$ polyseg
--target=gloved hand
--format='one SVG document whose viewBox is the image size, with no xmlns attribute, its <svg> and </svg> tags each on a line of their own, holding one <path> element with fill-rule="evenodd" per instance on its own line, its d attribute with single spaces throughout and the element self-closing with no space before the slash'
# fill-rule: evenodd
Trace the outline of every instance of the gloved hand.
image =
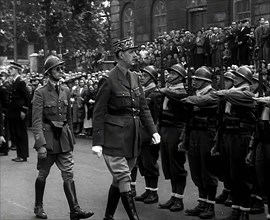
<svg viewBox="0 0 270 220">
<path fill-rule="evenodd" d="M 161 139 L 160 135 L 158 133 L 154 133 L 152 137 L 152 144 L 156 145 L 160 143 L 160 139 Z"/>
<path fill-rule="evenodd" d="M 93 146 L 92 149 L 93 154 L 95 154 L 100 158 L 102 154 L 102 146 L 96 145 L 98 146 Z"/>
<path fill-rule="evenodd" d="M 5 143 L 6 143 L 5 138 L 2 136 L 0 136 L 0 144 Z"/>
<path fill-rule="evenodd" d="M 38 153 L 38 158 L 41 159 L 45 159 L 47 156 L 47 150 L 45 146 L 40 147 L 37 151 Z"/>
</svg>

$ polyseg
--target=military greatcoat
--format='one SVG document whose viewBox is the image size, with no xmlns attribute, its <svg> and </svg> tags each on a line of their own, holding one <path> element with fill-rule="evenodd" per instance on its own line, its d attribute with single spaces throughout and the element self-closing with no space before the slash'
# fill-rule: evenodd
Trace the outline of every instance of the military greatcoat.
<svg viewBox="0 0 270 220">
<path fill-rule="evenodd" d="M 135 72 L 128 71 L 127 73 L 123 73 L 117 65 L 105 76 L 101 80 L 95 103 L 93 117 L 93 146 L 100 145 L 103 147 L 103 153 L 112 156 L 116 156 L 128 158 L 138 157 L 140 137 L 139 132 L 141 122 L 150 135 L 151 135 L 157 132 L 156 127 L 153 122 L 151 114 L 147 105 L 143 90 L 139 82 L 139 78 Z M 130 75 L 130 81 L 127 79 L 126 74 Z"/>
</svg>

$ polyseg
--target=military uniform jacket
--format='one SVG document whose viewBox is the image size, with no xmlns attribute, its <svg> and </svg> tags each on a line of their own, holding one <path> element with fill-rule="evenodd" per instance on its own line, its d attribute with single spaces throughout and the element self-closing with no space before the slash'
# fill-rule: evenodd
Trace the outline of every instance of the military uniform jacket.
<svg viewBox="0 0 270 220">
<path fill-rule="evenodd" d="M 140 141 L 139 132 L 141 122 L 149 133 L 151 135 L 157 131 L 152 119 L 151 114 L 147 105 L 143 90 L 139 83 L 139 79 L 136 73 L 128 70 L 130 77 L 130 84 L 125 75 L 117 65 L 109 72 L 107 76 L 101 79 L 98 92 L 96 97 L 93 115 L 93 146 L 99 145 L 103 146 L 103 153 L 112 156 L 119 156 L 128 158 L 132 158 L 138 156 L 139 145 Z"/>
<path fill-rule="evenodd" d="M 34 94 L 33 103 L 32 120 L 33 132 L 35 140 L 35 148 L 37 149 L 42 146 L 45 146 L 48 152 L 52 152 L 60 148 L 61 152 L 67 152 L 73 150 L 75 142 L 74 136 L 72 130 L 71 106 L 70 99 L 70 92 L 67 86 L 61 85 L 60 84 L 59 95 L 57 93 L 52 83 L 49 80 L 46 85 L 37 89 Z M 56 140 L 53 134 L 52 130 L 51 125 L 47 123 L 48 120 L 58 122 L 64 122 L 64 125 L 62 129 L 60 140 Z"/>
<path fill-rule="evenodd" d="M 21 112 L 27 113 L 29 107 L 31 102 L 31 96 L 29 91 L 25 83 L 19 76 L 12 85 L 9 91 L 8 110 L 8 117 L 11 118 L 20 118 L 21 116 Z"/>
</svg>

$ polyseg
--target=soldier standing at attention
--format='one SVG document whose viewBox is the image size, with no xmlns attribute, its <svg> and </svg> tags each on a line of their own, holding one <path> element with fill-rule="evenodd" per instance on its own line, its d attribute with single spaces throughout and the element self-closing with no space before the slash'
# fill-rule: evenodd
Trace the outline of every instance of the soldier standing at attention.
<svg viewBox="0 0 270 220">
<path fill-rule="evenodd" d="M 201 67 L 196 70 L 192 85 L 196 91 L 196 95 L 190 96 L 181 100 L 185 103 L 193 106 L 193 112 L 192 117 L 189 123 L 190 128 L 188 152 L 188 157 L 191 175 L 194 184 L 198 187 L 199 195 L 198 202 L 200 203 L 193 209 L 188 209 L 184 212 L 190 216 L 197 216 L 203 219 L 212 219 L 215 215 L 215 198 L 217 189 L 218 181 L 217 177 L 209 170 L 209 165 L 211 162 L 210 157 L 210 151 L 214 144 L 214 138 L 216 131 L 218 97 L 212 93 L 215 91 L 211 86 L 212 82 L 212 74 L 207 67 Z M 210 166 L 215 166 L 211 164 Z"/>
<path fill-rule="evenodd" d="M 172 190 L 170 199 L 164 203 L 159 204 L 159 208 L 164 209 L 168 209 L 173 212 L 180 211 L 184 209 L 183 200 L 184 196 L 184 192 L 186 185 L 186 180 L 187 172 L 184 166 L 186 161 L 185 152 L 178 151 L 178 145 L 180 137 L 186 124 L 187 114 L 186 109 L 184 105 L 180 100 L 188 95 L 184 85 L 185 79 L 187 75 L 186 70 L 180 64 L 176 64 L 168 69 L 169 73 L 167 80 L 169 87 L 161 89 L 162 95 L 162 111 L 160 117 L 160 133 L 162 138 L 161 143 L 161 155 L 162 167 L 165 178 L 166 179 L 170 180 Z"/>
<path fill-rule="evenodd" d="M 70 208 L 70 220 L 77 220 L 91 217 L 94 213 L 92 211 L 88 212 L 83 211 L 78 204 L 73 176 L 73 168 L 74 164 L 73 157 L 73 150 L 75 142 L 72 127 L 71 109 L 70 100 L 70 92 L 67 86 L 59 84 L 59 81 L 62 77 L 62 68 L 64 62 L 55 56 L 49 56 L 45 61 L 44 65 L 45 71 L 45 75 L 49 76 L 48 83 L 36 90 L 33 99 L 32 123 L 33 127 L 33 132 L 35 140 L 35 148 L 38 154 L 38 159 L 37 168 L 39 172 L 35 184 L 35 205 L 34 212 L 37 218 L 47 219 L 47 216 L 43 209 L 43 196 L 45 187 L 46 179 L 49 174 L 52 165 L 55 163 L 61 171 L 61 173 L 63 180 L 64 191 Z"/>
<path fill-rule="evenodd" d="M 227 90 L 220 90 L 215 93 L 224 99 L 225 99 L 226 103 L 223 110 L 224 113 L 222 118 L 223 124 L 222 140 L 221 141 L 223 149 L 227 149 L 223 156 L 229 159 L 226 173 L 230 173 L 232 202 L 232 211 L 231 215 L 224 219 L 229 220 L 248 220 L 250 211 L 250 200 L 252 184 L 251 171 L 246 162 L 246 158 L 248 153 L 251 137 L 254 132 L 256 119 L 255 114 L 255 102 L 253 99 L 254 93 L 250 92 L 250 86 L 253 82 L 252 73 L 249 68 L 245 66 L 240 66 L 234 73 L 235 77 L 234 84 L 234 88 Z"/>
<path fill-rule="evenodd" d="M 141 128 L 141 150 L 140 154 L 138 158 L 138 164 L 141 175 L 144 176 L 145 182 L 145 192 L 139 196 L 135 197 L 135 201 L 141 201 L 147 204 L 157 203 L 159 198 L 157 193 L 158 189 L 159 166 L 157 162 L 159 155 L 159 147 L 151 144 L 151 138 L 152 138 L 144 128 Z M 152 66 L 147 66 L 141 70 L 142 74 L 141 78 L 141 82 L 145 95 L 148 106 L 151 112 L 152 117 L 155 124 L 157 124 L 161 110 L 161 93 L 157 87 L 158 72 L 156 67 L 151 65 Z"/>
<path fill-rule="evenodd" d="M 92 150 L 100 156 L 102 152 L 106 164 L 113 178 L 109 191 L 106 211 L 104 220 L 112 220 L 120 198 L 128 215 L 130 220 L 138 220 L 139 218 L 136 211 L 130 184 L 131 182 L 131 171 L 135 164 L 139 153 L 139 135 L 141 122 L 151 136 L 153 144 L 157 144 L 161 141 L 153 120 L 145 98 L 143 89 L 140 84 L 138 75 L 134 72 L 130 72 L 130 68 L 134 63 L 136 58 L 135 47 L 131 38 L 121 40 L 117 41 L 113 44 L 114 50 L 117 60 L 117 65 L 106 75 L 101 79 L 98 92 L 96 97 L 93 115 L 93 146 Z"/>
</svg>

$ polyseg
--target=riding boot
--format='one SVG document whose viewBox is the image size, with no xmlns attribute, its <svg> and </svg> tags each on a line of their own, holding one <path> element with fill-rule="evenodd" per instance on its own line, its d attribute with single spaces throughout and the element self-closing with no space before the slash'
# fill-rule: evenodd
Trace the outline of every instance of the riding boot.
<svg viewBox="0 0 270 220">
<path fill-rule="evenodd" d="M 40 180 L 42 179 L 37 178 L 35 184 L 35 202 L 34 213 L 35 213 L 37 218 L 43 219 L 47 219 L 47 215 L 44 210 L 43 207 L 43 198 L 44 192 L 46 181 Z"/>
<path fill-rule="evenodd" d="M 66 197 L 67 198 L 70 210 L 70 219 L 72 220 L 76 220 L 83 219 L 91 217 L 91 216 L 95 214 L 91 211 L 87 212 L 82 210 L 79 205 L 77 199 L 74 181 L 67 181 L 69 182 L 64 182 L 64 190 Z"/>
<path fill-rule="evenodd" d="M 124 207 L 128 215 L 130 220 L 139 220 L 139 219 L 135 206 L 133 198 L 132 193 L 130 190 L 129 192 L 125 192 L 121 193 L 121 199 Z"/>
<path fill-rule="evenodd" d="M 102 220 L 114 220 L 114 218 L 113 218 L 119 201 L 120 197 L 120 193 L 119 188 L 112 185 L 111 185 L 109 190 L 108 197 L 107 205 L 105 213 L 105 218 Z"/>
</svg>

